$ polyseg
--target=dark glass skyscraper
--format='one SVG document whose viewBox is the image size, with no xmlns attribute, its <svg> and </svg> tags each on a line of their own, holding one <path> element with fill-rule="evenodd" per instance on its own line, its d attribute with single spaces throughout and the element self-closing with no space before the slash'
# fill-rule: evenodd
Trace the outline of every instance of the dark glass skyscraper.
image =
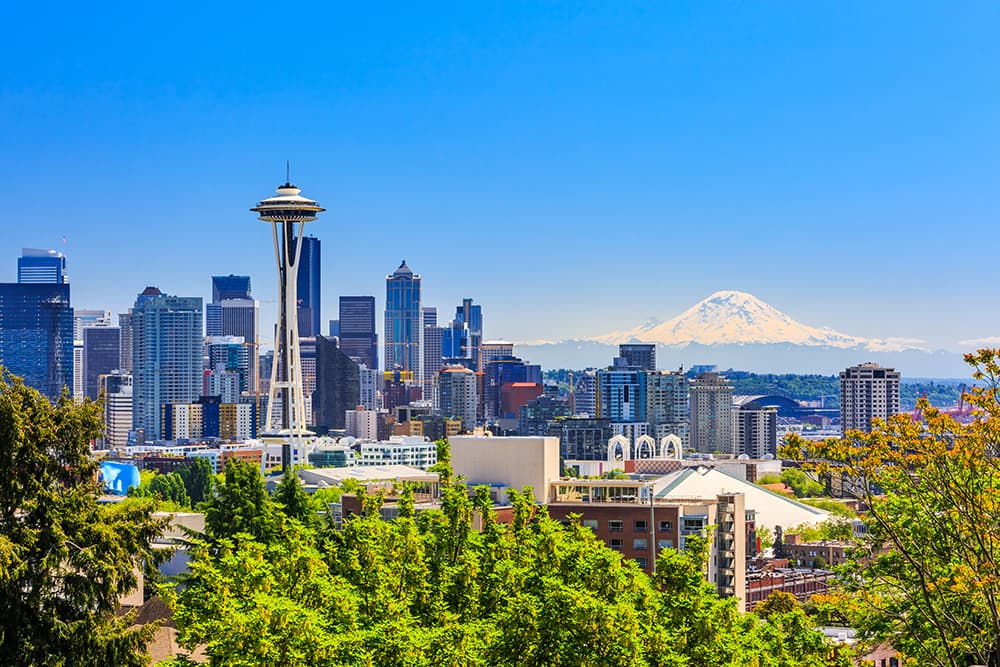
<svg viewBox="0 0 1000 667">
<path fill-rule="evenodd" d="M 120 328 L 107 326 L 101 327 L 86 327 L 82 329 L 83 351 L 83 383 L 84 395 L 93 400 L 97 399 L 100 387 L 100 375 L 109 373 L 120 368 Z"/>
<path fill-rule="evenodd" d="M 473 305 L 471 298 L 464 298 L 462 304 L 456 308 L 455 320 L 462 323 L 467 332 L 466 348 L 461 356 L 472 359 L 475 370 L 485 370 L 478 368 L 481 344 L 483 339 L 483 321 L 481 305 Z"/>
<path fill-rule="evenodd" d="M 321 263 L 320 240 L 314 237 L 306 236 L 301 239 L 301 253 L 297 279 L 298 317 L 298 332 L 300 337 L 312 337 L 321 335 L 320 323 L 321 311 Z"/>
<path fill-rule="evenodd" d="M 421 278 L 408 267 L 404 260 L 394 273 L 386 277 L 385 336 L 385 351 L 384 368 L 388 371 L 396 368 L 413 373 L 413 377 L 419 381 L 422 379 L 421 368 L 421 352 L 422 322 L 420 302 L 420 292 Z"/>
<path fill-rule="evenodd" d="M 358 359 L 367 367 L 374 370 L 378 368 L 377 336 L 375 326 L 375 296 L 341 296 L 339 300 L 339 330 L 340 348 L 347 356 Z"/>
<path fill-rule="evenodd" d="M 619 347 L 619 355 L 625 362 L 628 367 L 651 372 L 656 370 L 656 344 L 621 344 Z"/>
<path fill-rule="evenodd" d="M 28 385 L 38 390 L 52 401 L 58 400 L 64 387 L 73 387 L 73 311 L 70 305 L 70 286 L 66 283 L 20 283 L 16 284 L 0 284 L 0 362 L 14 375 L 22 376 Z"/>
<path fill-rule="evenodd" d="M 360 383 L 359 366 L 329 339 L 322 336 L 316 336 L 316 386 L 312 400 L 315 424 L 322 429 L 345 429 L 346 411 L 355 409 L 360 401 Z"/>
</svg>

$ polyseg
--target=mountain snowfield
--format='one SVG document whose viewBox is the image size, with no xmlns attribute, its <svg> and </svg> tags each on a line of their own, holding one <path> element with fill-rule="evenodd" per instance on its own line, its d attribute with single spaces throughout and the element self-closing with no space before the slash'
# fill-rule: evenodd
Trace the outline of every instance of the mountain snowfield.
<svg viewBox="0 0 1000 667">
<path fill-rule="evenodd" d="M 730 290 L 717 292 L 673 318 L 663 322 L 652 320 L 632 329 L 591 338 L 586 340 L 612 345 L 634 341 L 680 347 L 696 344 L 709 346 L 722 345 L 783 344 L 815 347 L 854 348 L 880 352 L 893 352 L 909 350 L 926 350 L 921 340 L 906 338 L 869 339 L 845 334 L 829 328 L 818 328 L 801 323 L 749 293 Z"/>
</svg>

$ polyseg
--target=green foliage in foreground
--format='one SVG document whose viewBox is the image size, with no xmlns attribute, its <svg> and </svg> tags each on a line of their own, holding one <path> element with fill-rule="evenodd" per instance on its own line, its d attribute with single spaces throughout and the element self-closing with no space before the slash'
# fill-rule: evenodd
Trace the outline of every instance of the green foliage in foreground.
<svg viewBox="0 0 1000 667">
<path fill-rule="evenodd" d="M 650 578 L 576 522 L 566 528 L 533 504 L 530 492 L 511 494 L 515 518 L 510 526 L 498 524 L 486 489 L 477 489 L 473 497 L 443 469 L 442 509 L 414 514 L 412 495 L 404 491 L 398 519 L 387 523 L 378 516 L 379 497 L 364 497 L 365 516 L 348 518 L 340 532 L 313 517 L 303 520 L 301 494 L 287 481 L 273 500 L 263 495 L 254 468 L 233 461 L 216 498 L 227 498 L 228 508 L 209 507 L 209 536 L 195 548 L 188 585 L 179 595 L 165 588 L 184 647 L 204 646 L 212 665 L 427 666 L 543 665 L 796 667 L 848 665 L 846 656 L 836 658 L 799 607 L 771 615 L 767 620 L 737 611 L 735 600 L 719 599 L 704 578 L 707 541 L 689 537 L 687 551 L 663 550 L 655 577 Z M 474 514 L 482 517 L 482 532 L 470 530 Z"/>
<path fill-rule="evenodd" d="M 83 667 L 146 665 L 146 646 L 155 627 L 132 628 L 130 616 L 116 616 L 121 596 L 136 588 L 136 568 L 145 559 L 156 562 L 149 545 L 163 525 L 151 517 L 152 502 L 135 498 L 113 505 L 98 505 L 97 464 L 89 458 L 89 442 L 101 433 L 101 405 L 86 401 L 77 407 L 66 393 L 54 407 L 45 397 L 0 369 L 0 530 L 0 663 L 9 666 L 53 665 Z"/>
</svg>

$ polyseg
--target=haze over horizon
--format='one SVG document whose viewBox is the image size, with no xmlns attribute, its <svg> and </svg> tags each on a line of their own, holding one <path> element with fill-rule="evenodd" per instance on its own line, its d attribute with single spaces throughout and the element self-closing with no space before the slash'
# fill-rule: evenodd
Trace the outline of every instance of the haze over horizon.
<svg viewBox="0 0 1000 667">
<path fill-rule="evenodd" d="M 636 327 L 649 318 L 669 319 L 720 289 L 744 290 L 806 324 L 865 338 L 914 337 L 931 349 L 968 350 L 967 342 L 1000 335 L 1000 311 L 982 303 L 1000 270 L 978 254 L 978 240 L 992 238 L 1000 211 L 995 194 L 1000 155 L 1000 47 L 994 37 L 1000 6 L 983 2 L 944 7 L 927 4 L 699 4 L 695 6 L 397 6 L 377 14 L 365 8 L 316 7 L 286 17 L 253 7 L 171 5 L 95 13 L 88 6 L 62 5 L 45 16 L 45 40 L 34 30 L 11 30 L 3 47 L 11 64 L 0 76 L 0 175 L 8 194 L 0 281 L 13 281 L 20 247 L 53 248 L 67 253 L 74 307 L 124 311 L 147 284 L 173 294 L 209 296 L 211 274 L 251 274 L 266 329 L 274 317 L 275 278 L 269 232 L 247 209 L 283 181 L 285 159 L 292 159 L 292 180 L 329 210 L 307 229 L 323 241 L 323 321 L 335 318 L 338 294 L 372 294 L 382 310 L 385 277 L 404 259 L 423 278 L 424 302 L 449 319 L 463 296 L 482 304 L 487 338 L 577 340 Z M 268 25 L 290 19 L 306 21 L 315 34 L 293 51 L 274 51 L 265 43 Z M 35 25 L 38 11 L 23 3 L 7 8 L 8 25 Z"/>
</svg>

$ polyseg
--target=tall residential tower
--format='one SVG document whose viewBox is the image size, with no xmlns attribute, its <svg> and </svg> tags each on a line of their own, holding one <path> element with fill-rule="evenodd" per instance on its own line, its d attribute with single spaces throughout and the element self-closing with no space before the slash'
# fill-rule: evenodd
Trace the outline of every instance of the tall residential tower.
<svg viewBox="0 0 1000 667">
<path fill-rule="evenodd" d="M 871 421 L 876 418 L 884 420 L 899 413 L 900 389 L 900 373 L 893 368 L 884 368 L 873 362 L 868 362 L 844 370 L 840 374 L 841 399 L 840 403 L 842 431 L 853 430 L 867 432 L 871 431 Z"/>
</svg>

